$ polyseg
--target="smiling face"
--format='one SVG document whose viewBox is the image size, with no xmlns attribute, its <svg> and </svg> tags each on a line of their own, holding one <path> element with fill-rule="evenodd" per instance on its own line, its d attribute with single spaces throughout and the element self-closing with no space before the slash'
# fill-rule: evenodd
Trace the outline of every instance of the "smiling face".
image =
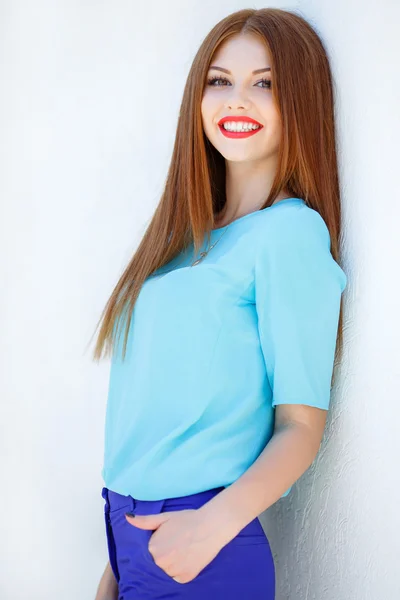
<svg viewBox="0 0 400 600">
<path fill-rule="evenodd" d="M 271 87 L 272 74 L 270 68 L 270 60 L 268 51 L 264 44 L 253 34 L 241 34 L 230 38 L 220 47 L 212 60 L 211 67 L 208 72 L 201 105 L 202 122 L 205 133 L 210 142 L 227 161 L 242 161 L 265 160 L 277 155 L 281 132 L 280 116 L 274 103 Z M 230 125 L 229 117 L 234 117 L 237 123 L 243 117 L 253 119 L 262 126 L 258 130 L 247 133 L 235 133 L 240 125 Z M 218 123 L 223 117 L 228 117 L 228 125 L 229 131 L 224 131 Z"/>
</svg>

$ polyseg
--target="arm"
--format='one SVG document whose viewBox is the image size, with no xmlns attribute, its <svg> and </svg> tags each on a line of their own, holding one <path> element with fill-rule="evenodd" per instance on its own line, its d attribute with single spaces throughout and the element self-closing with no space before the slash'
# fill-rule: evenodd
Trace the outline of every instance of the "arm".
<svg viewBox="0 0 400 600">
<path fill-rule="evenodd" d="M 95 600 L 118 600 L 118 585 L 112 570 L 109 561 L 107 564 L 100 581 L 97 591 L 96 595 Z"/>
<path fill-rule="evenodd" d="M 255 260 L 255 302 L 261 346 L 265 360 L 267 376 L 272 392 L 272 405 L 275 409 L 274 433 L 262 452 L 251 466 L 234 482 L 200 508 L 201 523 L 211 535 L 213 531 L 225 544 L 233 538 L 242 528 L 279 499 L 310 466 L 319 450 L 330 402 L 331 382 L 341 298 L 348 279 L 331 255 L 329 231 L 321 216 L 307 206 L 288 212 L 277 212 L 267 233 L 257 244 Z"/>
<path fill-rule="evenodd" d="M 274 434 L 255 462 L 233 483 L 211 499 L 198 510 L 201 515 L 202 529 L 209 532 L 210 536 L 218 535 L 224 545 L 237 535 L 240 530 L 279 499 L 282 495 L 309 467 L 318 453 L 325 426 L 327 410 L 299 404 L 276 405 Z"/>
</svg>

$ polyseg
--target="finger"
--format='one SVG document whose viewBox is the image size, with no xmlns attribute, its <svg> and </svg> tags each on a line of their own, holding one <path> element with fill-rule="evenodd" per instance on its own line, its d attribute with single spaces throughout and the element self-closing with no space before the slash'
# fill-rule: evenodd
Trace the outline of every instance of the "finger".
<svg viewBox="0 0 400 600">
<path fill-rule="evenodd" d="M 170 518 L 170 513 L 165 513 L 146 515 L 141 515 L 130 513 L 125 513 L 125 517 L 130 524 L 142 529 L 149 529 L 153 530 L 158 528 L 159 526 Z"/>
</svg>

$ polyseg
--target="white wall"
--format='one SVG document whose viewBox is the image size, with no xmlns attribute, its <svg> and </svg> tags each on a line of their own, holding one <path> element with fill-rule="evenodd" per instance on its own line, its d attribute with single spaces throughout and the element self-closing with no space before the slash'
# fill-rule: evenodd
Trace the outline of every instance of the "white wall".
<svg viewBox="0 0 400 600">
<path fill-rule="evenodd" d="M 87 346 L 102 308 L 154 210 L 164 184 L 185 79 L 193 57 L 206 32 L 223 16 L 245 6 L 239 1 L 153 2 L 150 7 L 127 1 L 104 2 L 3 0 L 0 6 L 1 71 L 0 120 L 1 268 L 1 363 L 0 446 L 2 465 L 0 572 L 1 600 L 87 600 L 92 598 L 107 559 L 101 492 L 103 433 L 109 364 L 95 365 Z M 397 297 L 399 197 L 396 189 L 399 91 L 397 68 L 399 11 L 394 0 L 374 1 L 302 1 L 303 15 L 313 18 L 329 45 L 337 81 L 343 193 L 345 268 L 350 278 L 345 295 L 345 361 L 319 458 L 294 488 L 292 495 L 270 508 L 262 517 L 276 558 L 279 600 L 396 600 L 400 591 L 396 564 L 400 549 L 396 478 L 399 449 L 399 322 Z M 296 4 L 273 4 L 292 9 Z"/>
<path fill-rule="evenodd" d="M 340 379 L 334 394 L 325 437 L 318 459 L 296 485 L 295 494 L 281 500 L 264 513 L 266 528 L 274 544 L 280 587 L 279 600 L 399 600 L 400 592 L 397 558 L 400 554 L 400 520 L 398 511 L 400 439 L 398 428 L 400 417 L 399 391 L 400 387 L 399 247 L 400 195 L 397 186 L 400 126 L 400 85 L 397 77 L 400 40 L 397 30 L 400 20 L 400 4 L 394 0 L 356 2 L 307 0 L 301 4 L 301 11 L 316 22 L 330 49 L 337 90 L 343 199 L 344 249 L 345 268 L 349 282 L 345 294 L 345 330 L 344 357 Z"/>
</svg>

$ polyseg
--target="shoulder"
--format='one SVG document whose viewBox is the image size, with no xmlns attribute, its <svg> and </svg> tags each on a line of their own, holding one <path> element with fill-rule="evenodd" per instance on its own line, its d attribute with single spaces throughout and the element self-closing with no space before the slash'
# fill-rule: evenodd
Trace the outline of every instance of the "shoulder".
<svg viewBox="0 0 400 600">
<path fill-rule="evenodd" d="M 274 273 L 282 277 L 318 277 L 322 280 L 329 277 L 339 283 L 342 291 L 346 288 L 347 278 L 340 266 L 334 259 L 331 253 L 331 242 L 329 230 L 322 216 L 315 210 L 302 203 L 293 205 L 282 206 L 274 210 L 266 211 L 258 225 L 256 238 L 256 272 Z"/>
<path fill-rule="evenodd" d="M 308 246 L 315 244 L 330 251 L 330 236 L 328 228 L 322 216 L 315 210 L 309 207 L 305 203 L 299 204 L 278 206 L 270 211 L 267 210 L 260 221 L 257 233 L 258 243 L 267 250 L 272 251 L 283 246 L 288 249 L 294 249 L 304 244 Z"/>
</svg>

